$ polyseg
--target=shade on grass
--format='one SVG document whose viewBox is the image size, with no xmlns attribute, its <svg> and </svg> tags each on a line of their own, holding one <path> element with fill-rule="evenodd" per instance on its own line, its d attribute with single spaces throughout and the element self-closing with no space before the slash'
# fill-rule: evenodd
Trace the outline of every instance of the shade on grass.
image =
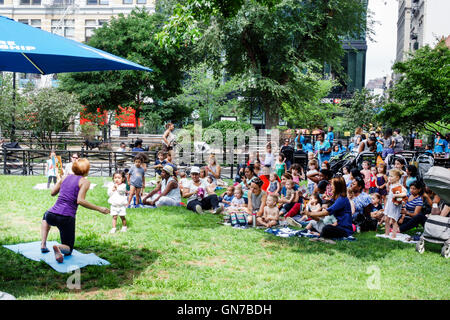
<svg viewBox="0 0 450 320">
<path fill-rule="evenodd" d="M 439 254 L 440 247 L 431 245 L 422 256 L 417 253 L 413 245 L 377 238 L 373 232 L 357 235 L 357 241 L 343 241 L 336 244 L 313 243 L 304 238 L 279 238 L 257 229 L 238 230 L 218 224 L 222 217 L 209 214 L 199 215 L 182 208 L 142 209 L 129 210 L 127 214 L 128 232 L 110 235 L 111 217 L 82 208 L 78 210 L 75 248 L 84 253 L 94 253 L 110 262 L 109 266 L 89 266 L 81 269 L 81 290 L 70 290 L 66 284 L 70 274 L 58 274 L 44 263 L 34 262 L 0 247 L 0 290 L 10 293 L 19 299 L 450 299 L 450 293 L 446 284 L 450 282 L 448 261 Z M 47 191 L 33 190 L 33 185 L 47 181 L 45 177 L 0 176 L 0 245 L 40 240 L 40 222 L 44 213 L 55 201 Z M 108 206 L 106 188 L 101 187 L 110 178 L 88 178 L 98 186 L 88 192 L 87 199 L 99 205 Z M 51 229 L 49 240 L 59 240 L 57 229 Z"/>
</svg>

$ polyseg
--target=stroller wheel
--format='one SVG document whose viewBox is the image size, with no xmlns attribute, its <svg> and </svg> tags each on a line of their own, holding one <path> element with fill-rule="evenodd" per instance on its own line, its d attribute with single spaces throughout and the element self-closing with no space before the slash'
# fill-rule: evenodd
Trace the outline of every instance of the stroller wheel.
<svg viewBox="0 0 450 320">
<path fill-rule="evenodd" d="M 449 244 L 444 244 L 441 251 L 441 255 L 445 258 L 449 258 L 450 256 L 450 248 Z"/>
<path fill-rule="evenodd" d="M 416 251 L 421 254 L 425 251 L 425 242 L 423 238 L 421 238 L 416 245 Z"/>
</svg>

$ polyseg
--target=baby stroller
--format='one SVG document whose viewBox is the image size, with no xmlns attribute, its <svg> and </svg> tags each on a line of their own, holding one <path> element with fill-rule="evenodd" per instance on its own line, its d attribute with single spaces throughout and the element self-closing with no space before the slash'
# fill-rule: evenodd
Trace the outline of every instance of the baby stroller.
<svg viewBox="0 0 450 320">
<path fill-rule="evenodd" d="M 424 225 L 424 232 L 416 246 L 416 251 L 422 254 L 425 250 L 425 242 L 437 243 L 438 244 L 443 244 L 441 251 L 441 255 L 446 258 L 450 258 L 450 217 L 445 217 L 437 215 L 430 215 Z M 423 177 L 424 181 L 428 187 L 434 191 L 446 204 L 450 204 L 450 170 L 440 167 L 434 166 Z"/>
<path fill-rule="evenodd" d="M 342 169 L 346 166 L 348 166 L 353 167 L 356 156 L 356 154 L 349 152 L 333 158 L 330 161 L 330 169 L 333 173 L 335 175 L 339 173 L 342 173 Z"/>
<path fill-rule="evenodd" d="M 426 153 L 417 153 L 412 162 L 418 169 L 418 174 L 419 178 L 423 178 L 430 168 L 434 166 L 434 158 L 432 154 Z"/>
<path fill-rule="evenodd" d="M 371 167 L 372 166 L 376 165 L 376 162 L 377 154 L 372 152 L 364 152 L 360 153 L 356 156 L 353 167 L 357 168 L 360 170 L 362 170 L 363 169 L 362 164 L 364 161 L 368 161 Z"/>
</svg>

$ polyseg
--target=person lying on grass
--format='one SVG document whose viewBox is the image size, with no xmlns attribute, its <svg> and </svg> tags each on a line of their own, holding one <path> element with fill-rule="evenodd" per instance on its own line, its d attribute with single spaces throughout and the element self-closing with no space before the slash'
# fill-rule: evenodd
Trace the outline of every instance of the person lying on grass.
<svg viewBox="0 0 450 320">
<path fill-rule="evenodd" d="M 45 253 L 49 252 L 46 246 L 47 237 L 51 226 L 55 226 L 59 229 L 61 244 L 53 246 L 56 260 L 61 264 L 64 259 L 64 255 L 71 255 L 74 246 L 75 238 L 75 217 L 79 205 L 92 210 L 98 211 L 103 214 L 109 214 L 110 210 L 104 207 L 100 207 L 89 202 L 85 198 L 90 186 L 90 182 L 85 177 L 89 174 L 90 164 L 87 159 L 80 159 L 74 163 L 72 169 L 75 175 L 69 175 L 56 183 L 51 192 L 52 197 L 60 193 L 54 206 L 45 212 L 41 225 L 41 252 Z"/>
</svg>

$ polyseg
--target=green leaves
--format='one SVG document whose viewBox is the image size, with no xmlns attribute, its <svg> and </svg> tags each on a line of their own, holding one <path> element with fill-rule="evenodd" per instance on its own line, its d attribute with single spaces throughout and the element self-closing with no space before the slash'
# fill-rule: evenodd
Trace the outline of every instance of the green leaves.
<svg viewBox="0 0 450 320">
<path fill-rule="evenodd" d="M 430 124 L 440 121 L 444 128 L 450 124 L 450 50 L 442 43 L 433 48 L 426 46 L 418 50 L 405 61 L 397 63 L 392 67 L 396 73 L 401 74 L 400 80 L 395 84 L 390 93 L 390 98 L 384 106 L 384 111 L 380 113 L 378 118 L 389 123 L 393 126 L 421 128 L 429 128 Z"/>
</svg>

